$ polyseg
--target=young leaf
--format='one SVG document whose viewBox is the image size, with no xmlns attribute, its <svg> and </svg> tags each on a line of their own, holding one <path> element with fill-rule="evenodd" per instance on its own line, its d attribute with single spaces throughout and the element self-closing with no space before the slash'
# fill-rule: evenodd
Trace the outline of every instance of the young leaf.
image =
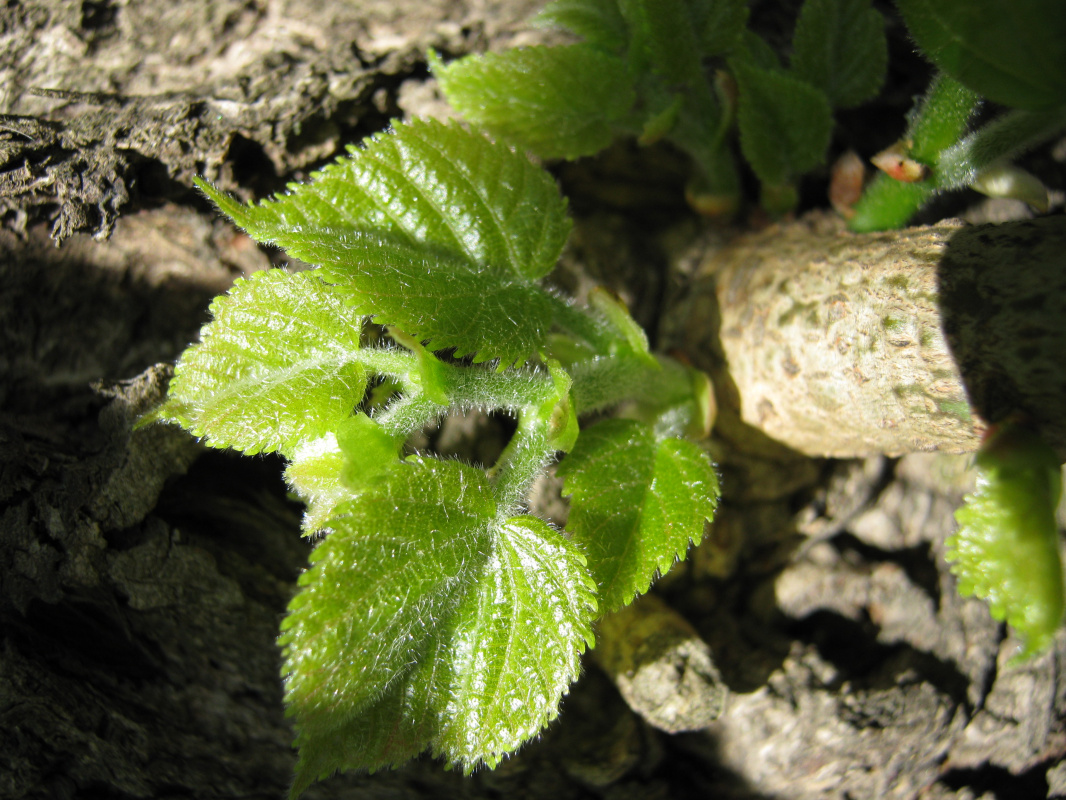
<svg viewBox="0 0 1066 800">
<path fill-rule="evenodd" d="M 703 57 L 729 55 L 738 45 L 744 32 L 749 13 L 747 0 L 698 0 L 689 4 Z"/>
<path fill-rule="evenodd" d="M 740 45 L 730 61 L 742 61 L 750 65 L 764 70 L 775 71 L 783 71 L 781 61 L 777 53 L 771 45 L 755 32 L 745 29 L 742 33 L 740 40 Z"/>
<path fill-rule="evenodd" d="M 1060 0 L 1015 0 L 1008 7 L 998 0 L 896 0 L 911 34 L 919 46 L 939 68 L 987 99 L 1012 107 L 1039 110 L 1066 104 L 1066 5 Z"/>
<path fill-rule="evenodd" d="M 595 585 L 589 576 L 580 550 L 541 520 L 527 515 L 510 519 L 494 531 L 493 551 L 476 587 L 466 598 L 453 619 L 446 710 L 435 750 L 469 771 L 481 761 L 492 767 L 557 716 L 559 700 L 580 671 L 579 656 L 586 646 L 595 644 L 590 624 L 596 615 Z"/>
<path fill-rule="evenodd" d="M 807 0 L 801 9 L 794 33 L 791 66 L 794 74 L 824 92 L 832 107 L 847 108 L 856 106 L 876 95 L 884 79 L 887 65 L 887 43 L 884 32 L 884 21 L 879 12 L 872 8 L 868 0 Z"/>
<path fill-rule="evenodd" d="M 430 54 L 430 64 L 448 100 L 465 118 L 504 139 L 548 159 L 558 158 L 573 159 L 598 152 L 607 146 L 613 138 L 613 124 L 629 112 L 636 98 L 624 60 L 588 45 L 580 44 L 560 47 L 534 47 L 467 57 L 445 65 L 434 55 Z"/>
<path fill-rule="evenodd" d="M 619 10 L 617 0 L 553 0 L 533 19 L 534 25 L 555 26 L 567 29 L 580 36 L 589 44 L 617 55 L 623 51 L 628 41 L 628 33 L 625 21 Z"/>
<path fill-rule="evenodd" d="M 285 480 L 307 506 L 301 526 L 304 535 L 309 536 L 319 532 L 333 516 L 335 508 L 343 502 L 352 499 L 353 492 L 341 479 L 345 466 L 345 459 L 334 434 L 330 433 L 323 437 L 302 444 L 289 454 L 290 461 L 285 471 Z"/>
<path fill-rule="evenodd" d="M 236 281 L 229 294 L 219 297 L 211 304 L 212 321 L 202 329 L 201 342 L 187 349 L 177 364 L 167 398 L 158 415 L 161 419 L 178 423 L 213 447 L 234 447 L 248 454 L 277 451 L 287 453 L 302 442 L 324 436 L 353 411 L 362 398 L 367 384 L 364 370 L 355 360 L 360 344 L 361 325 L 353 319 L 334 289 L 309 272 L 292 274 L 270 269 Z"/>
<path fill-rule="evenodd" d="M 738 120 L 742 150 L 760 180 L 772 186 L 783 185 L 823 162 L 833 127 L 831 109 L 824 94 L 807 83 L 782 72 L 762 69 L 746 61 L 733 61 L 733 66 L 740 90 Z"/>
<path fill-rule="evenodd" d="M 459 253 L 407 244 L 388 234 L 373 232 L 347 232 L 307 241 L 290 251 L 320 266 L 323 277 L 333 283 L 351 305 L 350 315 L 371 315 L 376 322 L 394 326 L 415 339 L 427 341 L 433 349 L 455 348 L 457 355 L 475 354 L 475 361 L 500 359 L 502 369 L 516 361 L 524 361 L 545 342 L 554 320 L 555 301 L 533 280 L 510 274 L 492 266 L 480 266 Z"/>
<path fill-rule="evenodd" d="M 683 558 L 690 542 L 701 539 L 705 522 L 713 518 L 719 494 L 717 477 L 708 456 L 694 443 L 680 439 L 657 439 L 651 427 L 631 420 L 615 419 L 602 421 L 582 431 L 573 450 L 560 465 L 557 473 L 564 478 L 564 492 L 572 496 L 568 528 L 574 535 L 574 540 L 588 552 L 591 572 L 599 588 L 601 613 L 607 613 L 627 605 L 634 596 L 647 590 L 656 573 L 665 573 L 677 558 Z"/>
<path fill-rule="evenodd" d="M 308 731 L 328 729 L 336 718 L 349 718 L 373 702 L 389 684 L 404 677 L 419 659 L 432 629 L 452 613 L 486 561 L 489 548 L 488 527 L 496 509 L 483 472 L 459 463 L 417 459 L 370 486 L 354 500 L 338 507 L 330 526 L 334 530 L 311 554 L 312 567 L 299 578 L 300 590 L 290 603 L 279 640 L 285 651 L 286 697 L 301 729 Z"/>
<path fill-rule="evenodd" d="M 1000 427 L 981 448 L 976 460 L 978 475 L 976 488 L 955 515 L 960 528 L 947 542 L 946 554 L 959 581 L 959 594 L 975 595 L 987 601 L 994 619 L 1007 620 L 1025 639 L 1024 657 L 1046 648 L 1064 618 L 1064 596 L 1060 538 L 1054 513 L 1063 489 L 1058 460 L 1049 446 L 1037 435 L 1009 420 Z"/>
<path fill-rule="evenodd" d="M 643 40 L 652 71 L 662 76 L 668 83 L 676 85 L 696 84 L 703 81 L 700 45 L 697 36 L 702 31 L 698 30 L 687 0 L 628 0 L 630 25 L 639 25 L 644 34 Z"/>
<path fill-rule="evenodd" d="M 428 748 L 469 770 L 482 761 L 492 766 L 555 717 L 559 700 L 579 671 L 579 654 L 592 639 L 590 624 L 595 614 L 594 588 L 579 550 L 543 522 L 527 516 L 498 521 L 484 474 L 460 463 L 426 460 L 411 462 L 339 509 L 330 534 L 312 555 L 313 566 L 304 577 L 283 626 L 288 700 L 297 725 L 300 756 L 294 793 L 337 769 L 376 769 L 401 763 Z"/>
<path fill-rule="evenodd" d="M 939 179 L 941 154 L 963 136 L 979 101 L 975 93 L 945 74 L 939 73 L 934 77 L 926 94 L 909 115 L 909 124 L 901 144 L 905 151 L 901 154 L 925 166 L 937 169 L 937 177 L 911 183 L 899 181 L 879 173 L 864 192 L 848 224 L 852 231 L 873 231 L 902 227 L 926 201 L 936 193 Z"/>
<path fill-rule="evenodd" d="M 291 186 L 288 194 L 255 206 L 243 206 L 204 183 L 197 184 L 226 213 L 258 240 L 277 242 L 295 256 L 315 264 L 328 264 L 331 278 L 341 282 L 360 314 L 373 312 L 378 320 L 424 339 L 436 339 L 435 345 L 479 353 L 479 358 L 522 359 L 541 344 L 540 331 L 551 323 L 535 313 L 548 301 L 534 283 L 554 267 L 571 228 L 564 201 L 551 177 L 523 156 L 455 124 L 419 121 L 395 126 L 392 133 L 373 136 L 365 145 L 314 175 L 311 183 Z M 510 332 L 509 319 L 521 317 L 532 310 L 524 329 Z M 477 327 L 491 319 L 497 320 L 491 330 Z"/>
</svg>

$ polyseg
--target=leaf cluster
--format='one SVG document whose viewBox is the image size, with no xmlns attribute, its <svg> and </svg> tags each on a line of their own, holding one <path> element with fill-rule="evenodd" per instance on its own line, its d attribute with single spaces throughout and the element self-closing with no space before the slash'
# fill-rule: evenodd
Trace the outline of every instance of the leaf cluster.
<svg viewBox="0 0 1066 800">
<path fill-rule="evenodd" d="M 707 454 L 683 435 L 706 428 L 702 401 L 707 379 L 678 363 L 652 356 L 643 333 L 620 303 L 604 292 L 594 292 L 589 308 L 579 308 L 541 283 L 560 255 L 570 229 L 566 206 L 550 176 L 522 155 L 456 124 L 424 121 L 395 125 L 288 192 L 259 204 L 243 205 L 201 181 L 199 187 L 241 228 L 316 267 L 303 273 L 268 270 L 239 281 L 212 305 L 212 320 L 178 362 L 166 402 L 152 417 L 179 424 L 215 447 L 279 453 L 287 459 L 286 479 L 307 505 L 305 533 L 324 533 L 282 625 L 286 698 L 301 750 L 293 794 L 338 769 L 378 769 L 395 765 L 428 750 L 465 770 L 497 763 L 554 718 L 561 698 L 577 675 L 597 617 L 628 603 L 700 538 L 718 503 L 717 477 Z M 447 413 L 500 410 L 517 418 L 517 431 L 497 461 L 487 469 L 410 450 L 407 440 Z M 570 452 L 563 465 L 573 513 L 566 532 L 525 511 L 530 488 L 559 453 Z M 582 426 L 578 419 L 627 401 L 631 418 Z M 388 336 L 372 336 L 367 320 L 385 326 Z"/>
<path fill-rule="evenodd" d="M 1066 130 L 1066 5 L 1058 0 L 1027 0 L 1011 5 L 1009 12 L 996 0 L 896 0 L 914 41 L 940 72 L 913 111 L 904 137 L 893 150 L 895 157 L 908 161 L 915 167 L 903 181 L 879 174 L 860 202 L 850 223 L 853 230 L 863 231 L 902 227 L 924 203 L 940 192 L 969 186 L 988 195 L 1021 199 L 1041 210 L 1048 208 L 1046 190 L 1036 178 L 1009 164 L 1011 159 Z M 972 132 L 969 125 L 983 98 L 998 104 L 1006 109 Z"/>
<path fill-rule="evenodd" d="M 739 148 L 763 185 L 763 204 L 773 212 L 785 212 L 796 203 L 795 183 L 800 176 L 823 162 L 832 132 L 832 109 L 856 106 L 876 94 L 886 72 L 887 52 L 882 19 L 866 0 L 806 0 L 796 24 L 788 69 L 768 44 L 747 27 L 747 0 L 554 0 L 537 18 L 538 23 L 565 28 L 583 39 L 580 43 L 555 47 L 541 46 L 467 57 L 446 65 L 431 52 L 430 63 L 449 102 L 469 120 L 545 158 L 576 158 L 600 151 L 618 135 L 632 135 L 645 144 L 665 138 L 692 157 L 698 172 L 688 188 L 691 203 L 710 214 L 734 210 L 739 200 L 739 182 L 733 150 L 734 131 L 739 134 Z"/>
</svg>

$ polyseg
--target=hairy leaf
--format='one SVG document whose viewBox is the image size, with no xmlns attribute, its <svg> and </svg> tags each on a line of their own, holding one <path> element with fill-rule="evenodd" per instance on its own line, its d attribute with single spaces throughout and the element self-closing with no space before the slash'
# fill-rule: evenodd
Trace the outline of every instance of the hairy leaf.
<svg viewBox="0 0 1066 800">
<path fill-rule="evenodd" d="M 733 61 L 733 65 L 740 89 L 738 120 L 742 150 L 760 180 L 769 185 L 784 184 L 821 163 L 828 147 L 832 126 L 831 108 L 824 94 L 808 84 L 783 72 L 763 69 L 744 61 Z"/>
<path fill-rule="evenodd" d="M 564 492 L 572 496 L 568 528 L 588 555 L 592 574 L 599 588 L 602 614 L 621 608 L 647 589 L 656 573 L 663 573 L 679 558 L 683 558 L 690 542 L 701 539 L 705 522 L 713 518 L 719 494 L 717 477 L 708 456 L 695 444 L 682 439 L 657 439 L 651 427 L 633 420 L 605 420 L 581 432 L 574 448 L 560 466 L 557 474 L 564 478 Z"/>
<path fill-rule="evenodd" d="M 594 644 L 591 623 L 596 615 L 595 585 L 588 574 L 582 552 L 542 521 L 528 515 L 510 519 L 494 532 L 494 550 L 477 586 L 466 598 L 453 622 L 449 669 L 451 680 L 445 693 L 448 701 L 436 750 L 468 770 L 482 761 L 492 767 L 557 716 L 559 700 L 580 671 L 579 657 L 585 646 Z"/>
<path fill-rule="evenodd" d="M 363 368 L 355 361 L 360 342 L 361 325 L 349 313 L 335 290 L 310 273 L 288 274 L 280 270 L 268 270 L 237 281 L 229 294 L 219 297 L 211 304 L 212 321 L 202 329 L 201 342 L 188 348 L 179 361 L 159 418 L 178 423 L 213 447 L 234 447 L 249 454 L 277 451 L 287 453 L 302 442 L 324 436 L 353 411 L 362 398 L 367 383 Z"/>
<path fill-rule="evenodd" d="M 480 359 L 502 358 L 505 362 L 523 358 L 539 346 L 551 322 L 546 295 L 533 284 L 554 267 L 571 228 L 564 203 L 552 178 L 521 155 L 454 124 L 424 121 L 396 125 L 392 133 L 378 135 L 313 176 L 312 183 L 291 186 L 288 194 L 255 206 L 244 206 L 201 182 L 200 187 L 230 216 L 257 239 L 276 242 L 298 258 L 329 267 L 329 277 L 343 287 L 358 313 L 373 314 L 378 321 L 396 326 L 417 337 L 434 340 L 434 346 L 476 353 Z M 525 317 L 524 326 L 514 329 L 509 320 Z"/>
<path fill-rule="evenodd" d="M 304 535 L 312 535 L 320 531 L 333 516 L 337 506 L 353 497 L 353 492 L 342 480 L 346 462 L 335 435 L 331 433 L 323 437 L 301 444 L 289 454 L 290 462 L 285 471 L 285 479 L 306 505 L 301 527 Z"/>
<path fill-rule="evenodd" d="M 1025 656 L 1046 648 L 1063 619 L 1064 599 L 1060 538 L 1054 512 L 1061 494 L 1061 477 L 1057 459 L 1049 447 L 1035 435 L 1009 424 L 990 439 L 977 457 L 978 478 L 976 488 L 955 515 L 961 528 L 947 542 L 947 556 L 959 581 L 959 593 L 986 599 L 994 618 L 1007 621 L 1025 638 Z"/>
<path fill-rule="evenodd" d="M 682 85 L 703 80 L 700 45 L 696 24 L 688 0 L 629 0 L 631 21 L 639 25 L 643 31 L 651 69 L 672 84 Z"/>
<path fill-rule="evenodd" d="M 373 232 L 347 232 L 305 241 L 299 249 L 300 257 L 322 265 L 322 275 L 347 293 L 353 313 L 371 315 L 377 322 L 393 325 L 417 339 L 428 341 L 433 349 L 456 348 L 458 355 L 476 354 L 476 362 L 498 357 L 503 367 L 526 359 L 545 342 L 554 320 L 554 304 L 550 295 L 535 282 L 491 267 L 481 267 L 458 253 L 406 244 L 389 235 Z"/>
<path fill-rule="evenodd" d="M 1007 106 L 1038 110 L 1066 104 L 1066 5 L 1060 0 L 1015 0 L 1007 6 L 997 0 L 896 0 L 914 40 L 939 68 L 984 97 Z"/>
<path fill-rule="evenodd" d="M 591 622 L 595 615 L 594 587 L 579 551 L 545 523 L 529 516 L 497 521 L 492 496 L 482 472 L 458 463 L 425 459 L 407 464 L 339 509 L 330 534 L 316 550 L 283 626 L 289 708 L 296 722 L 300 755 L 294 792 L 337 769 L 377 769 L 401 763 L 427 749 L 468 770 L 483 762 L 492 766 L 555 717 L 560 698 L 578 674 L 580 652 L 592 641 Z"/>
<path fill-rule="evenodd" d="M 793 36 L 792 70 L 796 75 L 824 92 L 833 107 L 846 108 L 857 106 L 875 96 L 884 80 L 887 64 L 887 43 L 884 31 L 884 21 L 879 12 L 872 8 L 868 0 L 807 0 L 802 7 Z"/>
<path fill-rule="evenodd" d="M 707 57 L 729 55 L 740 43 L 748 17 L 749 12 L 747 0 L 690 0 L 690 5 L 703 56 Z"/>
<path fill-rule="evenodd" d="M 589 44 L 619 55 L 624 49 L 628 40 L 628 33 L 625 21 L 619 10 L 617 0 L 552 0 L 534 19 L 535 24 L 565 28 L 580 36 Z"/>
<path fill-rule="evenodd" d="M 286 696 L 301 729 L 318 730 L 331 727 L 333 718 L 349 718 L 377 699 L 391 682 L 401 679 L 419 659 L 433 627 L 452 614 L 489 556 L 489 524 L 496 509 L 482 471 L 458 463 L 428 460 L 414 460 L 370 487 L 351 502 L 338 507 L 329 525 L 334 530 L 311 554 L 312 567 L 300 577 L 300 590 L 291 602 L 280 640 L 285 652 Z"/>
<path fill-rule="evenodd" d="M 573 159 L 598 152 L 609 144 L 613 137 L 612 124 L 622 118 L 633 106 L 635 96 L 625 61 L 586 44 L 557 47 L 533 47 L 466 57 L 444 66 L 436 57 L 431 57 L 431 65 L 449 102 L 468 120 L 489 130 L 495 135 L 546 158 Z"/>
</svg>

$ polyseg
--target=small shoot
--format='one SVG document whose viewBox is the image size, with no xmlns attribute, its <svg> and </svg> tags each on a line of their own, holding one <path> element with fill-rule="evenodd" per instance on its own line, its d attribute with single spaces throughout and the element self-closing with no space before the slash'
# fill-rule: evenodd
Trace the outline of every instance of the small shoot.
<svg viewBox="0 0 1066 800">
<path fill-rule="evenodd" d="M 740 207 L 740 179 L 733 150 L 738 130 L 740 149 L 763 185 L 762 204 L 775 215 L 786 213 L 797 205 L 797 179 L 824 162 L 832 128 L 832 109 L 855 106 L 877 93 L 885 74 L 887 52 L 882 19 L 867 0 L 807 0 L 796 25 L 791 69 L 782 69 L 778 56 L 746 27 L 748 11 L 746 0 L 555 0 L 538 16 L 537 22 L 567 28 L 584 41 L 563 47 L 535 47 L 467 57 L 446 65 L 432 53 L 429 62 L 449 102 L 470 121 L 544 158 L 575 158 L 597 152 L 618 136 L 633 136 L 643 145 L 665 140 L 689 155 L 697 169 L 685 191 L 690 204 L 702 213 L 725 216 Z"/>
<path fill-rule="evenodd" d="M 579 308 L 541 282 L 558 258 L 571 228 L 565 203 L 551 177 L 521 154 L 455 123 L 413 122 L 376 136 L 284 195 L 245 207 L 202 181 L 199 186 L 225 213 L 259 240 L 273 242 L 316 267 L 306 272 L 265 271 L 239 282 L 212 305 L 213 319 L 179 361 L 167 399 L 151 418 L 181 425 L 214 446 L 281 454 L 287 459 L 286 480 L 307 505 L 303 533 L 321 538 L 281 627 L 286 702 L 296 728 L 299 756 L 292 797 L 337 770 L 374 770 L 396 766 L 426 751 L 465 771 L 494 766 L 549 724 L 580 669 L 580 654 L 594 644 L 592 625 L 604 611 L 626 604 L 699 538 L 718 501 L 717 477 L 708 455 L 683 435 L 706 428 L 707 379 L 681 364 L 650 354 L 646 337 L 618 300 L 597 291 L 589 308 Z M 485 468 L 407 450 L 408 439 L 449 412 L 501 411 L 517 419 L 517 430 L 497 461 Z M 530 489 L 551 463 L 566 452 L 567 474 L 575 500 L 577 528 L 565 532 L 527 512 Z M 635 519 L 625 503 L 603 506 L 596 487 L 615 487 L 619 456 L 630 450 L 636 462 L 624 478 L 629 491 L 644 500 Z M 580 417 L 620 406 L 642 417 L 582 430 Z M 387 336 L 364 336 L 367 318 L 386 326 Z M 594 524 L 612 541 L 591 538 Z M 634 543 L 638 557 L 617 557 Z"/>
</svg>

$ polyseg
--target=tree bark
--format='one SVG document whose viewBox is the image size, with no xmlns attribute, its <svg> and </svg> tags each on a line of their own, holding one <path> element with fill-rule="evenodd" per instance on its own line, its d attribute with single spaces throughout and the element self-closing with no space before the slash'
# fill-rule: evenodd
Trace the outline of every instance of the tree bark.
<svg viewBox="0 0 1066 800">
<path fill-rule="evenodd" d="M 0 13 L 0 288 L 0 798 L 278 798 L 287 791 L 294 759 L 281 694 L 276 628 L 309 552 L 275 461 L 205 451 L 181 432 L 162 427 L 131 430 L 131 421 L 162 396 L 169 362 L 194 338 L 210 299 L 241 275 L 279 260 L 216 217 L 190 188 L 199 173 L 248 198 L 279 190 L 395 115 L 441 110 L 423 66 L 426 47 L 452 54 L 534 41 L 523 29 L 535 0 L 177 0 L 167 3 L 9 2 Z M 640 206 L 587 213 L 579 197 L 574 240 L 556 280 L 577 290 L 600 281 L 626 295 L 642 323 L 682 320 L 661 343 L 681 348 L 715 374 L 723 410 L 712 450 L 722 467 L 725 500 L 704 544 L 659 584 L 679 633 L 657 652 L 647 636 L 608 666 L 617 684 L 634 686 L 649 659 L 657 669 L 643 714 L 666 708 L 668 721 L 698 717 L 684 692 L 708 699 L 698 680 L 730 690 L 718 721 L 696 731 L 669 736 L 646 725 L 591 661 L 549 732 L 494 771 L 463 778 L 427 758 L 392 773 L 341 776 L 310 788 L 307 797 L 748 798 L 965 798 L 988 792 L 1019 798 L 1062 796 L 1065 646 L 1021 667 L 1007 665 L 1014 644 L 980 602 L 959 600 L 941 551 L 964 480 L 959 462 L 924 454 L 833 463 L 809 457 L 746 422 L 766 422 L 741 410 L 740 352 L 719 347 L 744 340 L 743 309 L 729 311 L 721 287 L 750 291 L 692 268 L 669 274 L 670 251 L 686 250 L 689 264 L 745 251 L 766 263 L 791 235 L 778 229 L 712 253 L 684 224 L 670 234 L 684 246 L 661 247 Z M 985 349 L 958 349 L 953 337 L 983 345 L 985 309 L 962 301 L 947 335 L 972 406 L 992 421 L 1006 407 L 1022 406 L 1050 431 L 1062 421 L 1055 382 L 1033 394 L 1043 373 L 984 370 Z M 585 179 L 615 194 L 626 168 L 634 175 L 627 197 L 669 198 L 673 185 L 648 186 L 648 170 L 623 147 L 597 160 L 583 177 L 562 169 L 567 187 Z M 884 323 L 896 310 L 874 315 L 878 348 L 920 352 L 933 304 L 915 294 L 924 328 Z M 798 294 L 791 315 L 764 293 L 763 342 L 808 319 Z M 967 255 L 936 291 L 965 300 L 985 279 Z M 835 232 L 815 241 L 829 253 L 857 246 Z M 1000 343 L 1028 365 L 1029 336 Z M 605 656 L 639 626 L 623 625 L 605 641 Z M 793 389 L 787 401 L 771 400 L 778 417 L 804 401 Z M 688 302 L 666 291 L 675 278 L 686 282 Z M 1013 300 L 1002 305 L 1028 314 L 1036 304 Z M 869 449 L 925 448 L 911 440 Z M 918 346 L 892 344 L 910 330 Z M 657 689 L 673 684 L 679 694 L 660 699 Z M 1048 290 L 1048 313 L 1063 294 Z"/>
</svg>

